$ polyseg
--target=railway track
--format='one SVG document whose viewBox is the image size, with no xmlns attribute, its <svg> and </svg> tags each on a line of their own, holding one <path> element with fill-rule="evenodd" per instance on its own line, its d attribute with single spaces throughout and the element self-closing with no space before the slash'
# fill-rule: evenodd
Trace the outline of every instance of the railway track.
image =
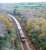
<svg viewBox="0 0 46 50">
<path fill-rule="evenodd" d="M 10 17 L 13 21 L 14 19 L 14 21 L 16 24 L 19 31 L 18 36 L 18 37 L 20 41 L 21 46 L 21 50 L 30 50 L 30 49 L 26 36 L 25 36 L 23 31 L 18 20 L 13 16 L 10 14 L 7 15 Z"/>
</svg>

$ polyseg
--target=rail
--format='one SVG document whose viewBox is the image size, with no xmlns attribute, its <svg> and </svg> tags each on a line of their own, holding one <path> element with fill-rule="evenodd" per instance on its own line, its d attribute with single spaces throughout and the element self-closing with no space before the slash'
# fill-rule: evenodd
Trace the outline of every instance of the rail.
<svg viewBox="0 0 46 50">
<path fill-rule="evenodd" d="M 20 36 L 21 44 L 22 50 L 30 50 L 29 44 L 28 44 L 26 36 L 25 36 L 23 31 L 19 22 L 13 15 L 9 14 L 8 15 L 9 17 L 13 19 L 17 26 L 20 33 L 19 32 Z"/>
</svg>

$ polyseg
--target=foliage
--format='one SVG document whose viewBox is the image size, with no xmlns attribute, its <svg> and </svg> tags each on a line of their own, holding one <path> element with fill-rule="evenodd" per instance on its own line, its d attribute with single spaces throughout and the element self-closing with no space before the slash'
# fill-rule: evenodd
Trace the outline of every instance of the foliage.
<svg viewBox="0 0 46 50">
<path fill-rule="evenodd" d="M 31 41 L 32 38 L 32 42 L 37 45 L 40 50 L 46 50 L 46 20 L 42 18 L 40 18 L 38 19 L 33 21 L 33 20 L 28 21 L 26 27 L 26 31 L 28 36 Z"/>
<path fill-rule="evenodd" d="M 0 16 L 0 21 L 1 21 L 5 24 L 7 28 L 11 28 L 13 24 L 12 21 L 13 20 L 9 20 L 11 19 L 5 16 Z"/>
<path fill-rule="evenodd" d="M 8 34 L 5 36 L 5 38 L 0 37 L 0 50 L 18 50 L 20 46 L 18 46 L 19 44 L 19 42 L 16 35 L 16 27 L 13 23 L 12 19 L 9 18 L 5 16 L 0 16 L 0 21 L 4 23 L 7 29 L 7 31 L 10 31 L 6 33 Z"/>
</svg>

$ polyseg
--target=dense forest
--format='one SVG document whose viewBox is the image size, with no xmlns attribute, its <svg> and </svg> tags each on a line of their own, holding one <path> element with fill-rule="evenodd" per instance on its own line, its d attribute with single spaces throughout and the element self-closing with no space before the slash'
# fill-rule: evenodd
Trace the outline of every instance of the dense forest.
<svg viewBox="0 0 46 50">
<path fill-rule="evenodd" d="M 28 37 L 29 41 L 33 43 L 34 47 L 36 46 L 37 49 L 35 50 L 46 50 L 46 8 L 45 10 L 46 6 L 45 7 L 46 4 L 45 3 L 41 4 L 42 3 L 38 4 L 37 3 L 35 4 L 36 3 L 32 4 L 31 3 L 29 4 L 24 3 L 26 4 L 24 4 L 20 3 L 22 4 L 17 4 L 16 8 L 16 12 L 20 14 L 15 17 L 20 21 L 21 25 L 22 26 L 24 31 L 26 32 L 26 36 Z M 36 4 L 37 4 L 37 5 L 36 6 Z M 33 50 L 34 50 L 34 49 L 33 48 Z"/>
<path fill-rule="evenodd" d="M 46 50 L 46 3 L 17 3 L 15 4 L 0 4 L 0 13 L 2 11 L 3 13 L 2 9 L 3 7 L 4 9 L 3 10 L 6 11 L 10 14 L 14 16 L 19 22 L 21 26 L 24 33 L 28 39 L 29 41 L 27 42 L 30 42 L 30 48 L 32 48 L 32 50 L 42 50 Z M 0 15 L 0 21 L 3 22 L 6 28 L 7 33 L 6 31 L 7 34 L 4 35 L 6 36 L 1 38 L 0 36 L 0 50 L 16 50 L 20 50 L 21 46 L 20 47 L 20 42 L 17 36 L 17 32 L 19 35 L 20 31 L 19 33 L 17 26 L 16 28 L 16 23 L 14 23 L 14 21 L 8 17 L 6 16 L 8 15 L 4 16 L 4 14 L 2 15 Z M 12 6 L 11 7 L 11 5 L 12 5 Z M 33 45 L 33 46 L 32 47 L 32 45 Z M 9 49 L 9 48 L 10 48 L 11 49 Z M 34 49 L 34 48 L 35 48 L 36 49 Z"/>
</svg>

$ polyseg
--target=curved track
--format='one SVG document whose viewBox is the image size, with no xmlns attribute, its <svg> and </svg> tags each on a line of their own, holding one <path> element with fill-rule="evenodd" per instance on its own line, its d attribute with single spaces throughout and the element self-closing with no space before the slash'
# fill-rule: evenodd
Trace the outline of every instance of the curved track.
<svg viewBox="0 0 46 50">
<path fill-rule="evenodd" d="M 18 33 L 19 35 L 20 40 L 21 44 L 21 50 L 30 50 L 30 49 L 26 36 L 25 36 L 23 31 L 19 22 L 13 15 L 9 14 L 7 15 L 12 19 L 13 19 L 17 26 L 20 33 Z"/>
</svg>

